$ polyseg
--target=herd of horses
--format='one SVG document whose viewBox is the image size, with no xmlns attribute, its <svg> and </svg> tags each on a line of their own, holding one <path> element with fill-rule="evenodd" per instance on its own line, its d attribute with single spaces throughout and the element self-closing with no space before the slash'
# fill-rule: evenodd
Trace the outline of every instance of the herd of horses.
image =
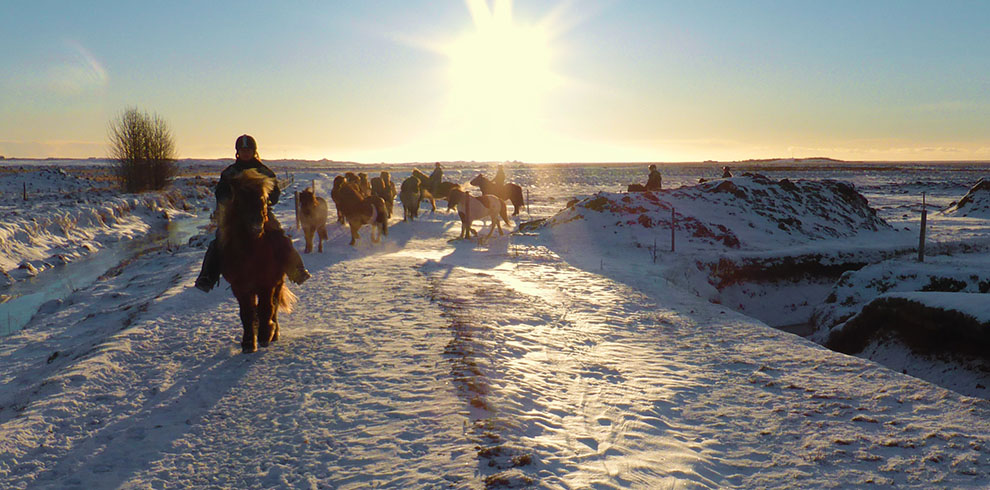
<svg viewBox="0 0 990 490">
<path fill-rule="evenodd" d="M 417 169 L 413 169 L 410 176 L 403 181 L 397 190 L 389 172 L 383 170 L 378 177 L 368 178 L 366 173 L 347 172 L 334 178 L 330 197 L 336 208 L 338 223 L 348 226 L 351 234 L 350 245 L 354 246 L 360 238 L 360 228 L 370 225 L 371 241 L 378 244 L 381 237 L 388 235 L 388 224 L 393 214 L 396 197 L 401 204 L 403 221 L 412 221 L 418 218 L 423 201 L 429 202 L 431 211 L 436 211 L 436 200 L 447 200 L 447 210 L 456 210 L 462 225 L 460 239 L 479 235 L 472 227 L 473 222 L 482 219 L 492 219 L 492 225 L 487 237 L 491 236 L 496 228 L 503 234 L 499 219 L 509 224 L 506 200 L 514 205 L 513 216 L 517 215 L 524 201 L 521 187 L 513 182 L 498 186 L 480 174 L 469 182 L 481 189 L 481 196 L 473 196 L 459 184 L 441 180 L 439 170 L 428 176 Z M 308 188 L 299 195 L 297 214 L 306 239 L 305 253 L 312 252 L 314 235 L 319 237 L 318 251 L 322 252 L 322 243 L 327 237 L 328 206 L 325 199 L 315 196 L 314 189 Z"/>
<path fill-rule="evenodd" d="M 268 196 L 276 184 L 269 178 L 250 168 L 231 181 L 233 197 L 218 210 L 220 246 L 225 255 L 221 271 L 238 302 L 243 330 L 242 351 L 249 354 L 279 338 L 278 312 L 290 313 L 297 299 L 285 284 L 285 271 L 291 260 L 292 245 L 270 213 Z M 436 210 L 436 198 L 448 201 L 448 210 L 455 209 L 461 221 L 460 239 L 479 235 L 471 226 L 474 221 L 487 218 L 493 222 L 486 239 L 497 229 L 503 235 L 500 219 L 509 225 L 506 200 L 514 205 L 514 217 L 523 203 L 521 187 L 511 182 L 499 187 L 480 174 L 470 184 L 480 187 L 481 195 L 476 197 L 456 183 L 442 182 L 437 171 L 429 177 L 414 168 L 411 176 L 403 181 L 398 193 L 389 173 L 383 170 L 378 177 L 368 179 L 366 174 L 349 172 L 335 177 L 330 195 L 337 212 L 338 222 L 350 228 L 352 247 L 360 237 L 359 230 L 367 224 L 371 227 L 371 240 L 375 243 L 388 234 L 388 224 L 397 196 L 403 207 L 403 220 L 415 220 L 423 200 L 429 201 L 432 211 Z M 305 237 L 305 253 L 312 253 L 314 238 L 318 238 L 317 250 L 321 253 L 328 234 L 329 205 L 325 199 L 316 195 L 315 189 L 309 187 L 297 194 L 297 216 Z"/>
</svg>

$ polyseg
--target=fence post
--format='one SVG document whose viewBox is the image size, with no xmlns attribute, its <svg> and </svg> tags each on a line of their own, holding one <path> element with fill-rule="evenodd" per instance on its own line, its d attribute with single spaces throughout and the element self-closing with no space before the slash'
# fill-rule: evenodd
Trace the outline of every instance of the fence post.
<svg viewBox="0 0 990 490">
<path fill-rule="evenodd" d="M 526 194 L 526 205 L 527 213 L 531 218 L 530 203 L 530 191 L 527 187 Z"/>
<path fill-rule="evenodd" d="M 923 205 L 921 217 L 920 235 L 919 239 L 918 258 L 919 263 L 924 261 L 926 230 L 927 214 L 925 198 L 925 192 L 922 193 L 923 199 Z"/>
<path fill-rule="evenodd" d="M 24 182 L 23 185 L 23 201 L 27 201 L 27 195 L 26 186 L 26 182 Z"/>
<path fill-rule="evenodd" d="M 671 252 L 675 252 L 675 234 L 676 222 L 675 213 L 675 209 L 672 205 L 671 212 Z"/>
</svg>

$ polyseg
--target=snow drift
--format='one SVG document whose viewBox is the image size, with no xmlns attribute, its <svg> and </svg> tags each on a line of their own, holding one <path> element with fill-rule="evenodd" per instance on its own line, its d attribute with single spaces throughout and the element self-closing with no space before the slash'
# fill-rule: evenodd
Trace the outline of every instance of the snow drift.
<svg viewBox="0 0 990 490">
<path fill-rule="evenodd" d="M 946 214 L 957 216 L 986 218 L 990 218 L 990 182 L 985 179 L 980 179 L 974 186 L 970 188 L 966 195 L 956 203 L 952 205 L 946 210 Z"/>
<path fill-rule="evenodd" d="M 576 221 L 599 221 L 604 225 L 645 231 L 640 241 L 658 236 L 657 230 L 670 230 L 672 219 L 678 245 L 694 249 L 760 250 L 807 244 L 813 241 L 839 239 L 893 229 L 869 205 L 867 199 L 850 184 L 833 180 L 813 181 L 773 180 L 758 174 L 746 174 L 741 177 L 717 180 L 671 190 L 636 193 L 613 193 L 601 192 L 591 197 L 569 203 L 567 207 L 546 221 L 545 227 L 573 226 Z"/>
</svg>

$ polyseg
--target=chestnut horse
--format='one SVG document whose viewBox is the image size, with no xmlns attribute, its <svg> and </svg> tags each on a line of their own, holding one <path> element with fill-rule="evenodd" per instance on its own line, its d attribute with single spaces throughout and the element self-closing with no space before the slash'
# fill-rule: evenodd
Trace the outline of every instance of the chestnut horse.
<svg viewBox="0 0 990 490">
<path fill-rule="evenodd" d="M 390 173 L 386 171 L 382 171 L 379 177 L 375 177 L 370 180 L 372 194 L 382 198 L 385 204 L 390 218 L 393 213 L 394 201 L 397 194 L 395 185 L 391 178 Z"/>
<path fill-rule="evenodd" d="M 389 215 L 384 200 L 377 196 L 364 196 L 357 185 L 345 183 L 339 175 L 334 183 L 336 194 L 335 199 L 349 225 L 352 238 L 349 244 L 353 246 L 360 237 L 358 233 L 360 227 L 366 224 L 370 224 L 372 228 L 371 235 L 371 240 L 374 244 L 379 242 L 381 236 L 376 236 L 375 232 L 380 230 L 380 235 L 388 236 L 388 223 Z M 337 179 L 341 179 L 339 186 Z"/>
<path fill-rule="evenodd" d="M 268 195 L 274 187 L 274 181 L 253 169 L 248 169 L 231 181 L 233 197 L 220 208 L 219 244 L 223 253 L 221 272 L 224 278 L 230 283 L 232 291 L 239 304 L 243 333 L 241 344 L 243 353 L 255 352 L 259 343 L 263 348 L 279 338 L 278 310 L 289 314 L 297 298 L 284 283 L 284 275 L 290 255 L 292 246 L 277 225 L 269 220 Z"/>
<path fill-rule="evenodd" d="M 321 197 L 317 197 L 314 191 L 308 188 L 299 193 L 299 210 L 300 214 L 299 219 L 303 229 L 305 237 L 305 246 L 304 253 L 311 253 L 313 248 L 313 242 L 314 234 L 318 235 L 319 240 L 318 245 L 318 252 L 323 253 L 323 241 L 328 239 L 328 235 L 326 227 L 328 218 L 328 206 L 326 200 Z"/>
<path fill-rule="evenodd" d="M 470 238 L 472 233 L 479 238 L 479 245 L 483 240 L 471 226 L 473 221 L 487 218 L 492 221 L 491 228 L 485 238 L 491 237 L 497 225 L 500 235 L 504 234 L 499 221 L 500 216 L 505 222 L 506 226 L 510 224 L 507 213 L 507 206 L 502 199 L 494 195 L 483 195 L 479 198 L 471 196 L 468 192 L 457 190 L 452 190 L 448 202 L 454 205 L 462 224 L 460 239 Z"/>
<path fill-rule="evenodd" d="M 521 187 L 513 183 L 505 183 L 501 189 L 493 182 L 489 180 L 481 174 L 470 181 L 471 184 L 480 188 L 483 195 L 495 195 L 504 201 L 512 202 L 514 206 L 513 216 L 517 216 L 524 201 Z"/>
</svg>

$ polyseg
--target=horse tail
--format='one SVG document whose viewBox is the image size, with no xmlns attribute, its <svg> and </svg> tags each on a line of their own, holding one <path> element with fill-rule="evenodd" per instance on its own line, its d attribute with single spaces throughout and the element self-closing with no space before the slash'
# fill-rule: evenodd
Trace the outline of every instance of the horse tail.
<svg viewBox="0 0 990 490">
<path fill-rule="evenodd" d="M 510 219 L 509 221 L 507 210 L 507 206 L 505 202 L 500 200 L 500 214 L 506 225 L 510 225 Z"/>
<path fill-rule="evenodd" d="M 280 290 L 278 301 L 278 312 L 288 314 L 292 312 L 298 298 L 284 283 Z"/>
</svg>

